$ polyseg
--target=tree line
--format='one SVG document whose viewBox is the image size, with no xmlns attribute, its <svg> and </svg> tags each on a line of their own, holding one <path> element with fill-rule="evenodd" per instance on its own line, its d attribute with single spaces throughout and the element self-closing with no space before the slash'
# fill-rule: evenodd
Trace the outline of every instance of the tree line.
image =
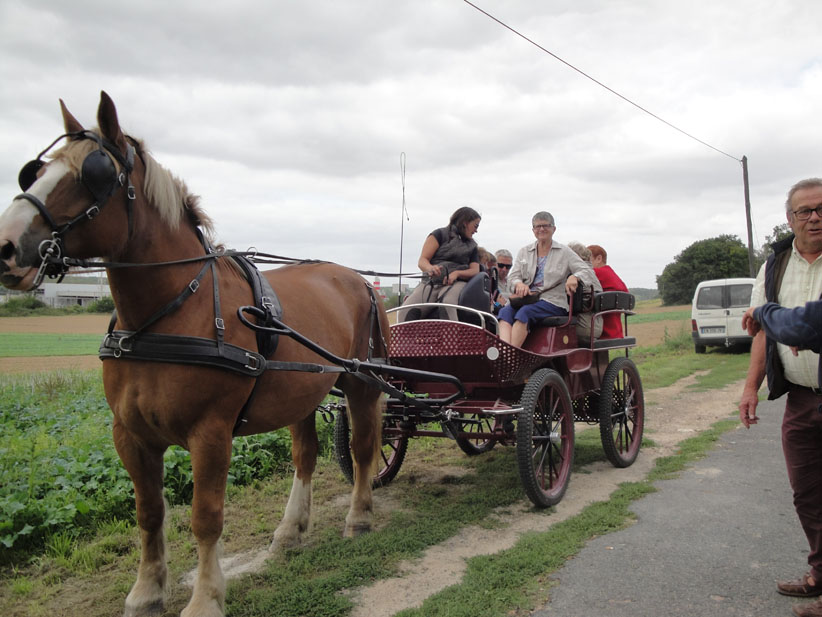
<svg viewBox="0 0 822 617">
<path fill-rule="evenodd" d="M 749 276 L 748 249 L 737 236 L 724 234 L 716 237 L 694 242 L 675 257 L 656 278 L 659 293 L 664 305 L 690 304 L 698 282 L 706 280 Z M 791 235 L 791 229 L 785 223 L 774 227 L 772 234 L 767 236 L 765 245 L 754 253 L 755 268 L 758 270 L 771 252 L 770 244 Z"/>
</svg>

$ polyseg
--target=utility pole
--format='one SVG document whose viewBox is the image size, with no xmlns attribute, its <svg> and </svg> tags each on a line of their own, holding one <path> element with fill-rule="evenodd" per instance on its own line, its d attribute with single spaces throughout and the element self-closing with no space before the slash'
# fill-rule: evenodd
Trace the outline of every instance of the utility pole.
<svg viewBox="0 0 822 617">
<path fill-rule="evenodd" d="M 752 228 L 750 198 L 747 161 L 747 157 L 743 155 L 742 159 L 743 179 L 745 206 L 747 229 L 748 250 L 749 272 L 750 277 L 756 277 L 753 243 Z"/>
</svg>

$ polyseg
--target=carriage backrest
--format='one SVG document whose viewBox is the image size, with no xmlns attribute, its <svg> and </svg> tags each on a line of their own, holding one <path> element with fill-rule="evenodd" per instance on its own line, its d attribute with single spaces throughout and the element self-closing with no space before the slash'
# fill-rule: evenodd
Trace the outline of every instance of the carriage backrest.
<svg viewBox="0 0 822 617">
<path fill-rule="evenodd" d="M 594 295 L 594 312 L 600 312 L 613 310 L 632 311 L 635 307 L 635 296 L 629 293 L 617 291 L 606 291 Z"/>
<path fill-rule="evenodd" d="M 488 312 L 490 309 L 491 280 L 487 272 L 480 272 L 469 280 L 460 293 L 458 301 L 459 305 L 478 310 Z"/>
</svg>

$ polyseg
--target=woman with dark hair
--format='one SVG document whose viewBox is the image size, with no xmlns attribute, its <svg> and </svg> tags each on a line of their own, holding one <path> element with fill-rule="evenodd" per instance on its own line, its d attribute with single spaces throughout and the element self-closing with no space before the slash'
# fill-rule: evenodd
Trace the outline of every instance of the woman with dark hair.
<svg viewBox="0 0 822 617">
<path fill-rule="evenodd" d="M 457 304 L 460 293 L 467 281 L 480 272 L 478 248 L 473 236 L 477 232 L 481 217 L 475 209 L 466 206 L 458 209 L 452 214 L 448 226 L 434 230 L 426 238 L 417 265 L 423 273 L 422 281 L 403 304 L 407 305 L 434 302 Z M 426 317 L 434 308 L 418 308 L 405 310 L 404 321 Z M 450 320 L 457 320 L 456 309 L 447 307 L 446 311 Z"/>
</svg>

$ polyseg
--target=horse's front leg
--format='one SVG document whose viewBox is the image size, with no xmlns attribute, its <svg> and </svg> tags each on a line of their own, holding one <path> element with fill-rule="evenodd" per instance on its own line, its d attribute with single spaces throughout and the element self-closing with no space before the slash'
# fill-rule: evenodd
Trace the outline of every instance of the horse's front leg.
<svg viewBox="0 0 822 617">
<path fill-rule="evenodd" d="M 383 403 L 379 392 L 368 388 L 360 382 L 354 382 L 346 390 L 346 396 L 351 428 L 351 449 L 354 467 L 354 485 L 351 497 L 351 505 L 345 520 L 344 537 L 351 537 L 369 532 L 372 527 L 373 510 L 372 495 L 372 482 L 378 462 L 378 453 L 381 442 L 382 414 Z"/>
<path fill-rule="evenodd" d="M 137 579 L 126 599 L 124 617 L 138 617 L 161 614 L 164 607 L 164 596 L 167 574 L 164 522 L 165 508 L 163 497 L 163 448 L 152 448 L 138 441 L 115 417 L 113 424 L 113 436 L 116 449 L 134 484 L 137 518 L 141 539 L 141 554 Z"/>
<path fill-rule="evenodd" d="M 296 468 L 289 498 L 283 518 L 274 534 L 274 538 L 269 550 L 273 552 L 298 546 L 309 528 L 312 497 L 312 488 L 311 483 L 319 447 L 315 422 L 315 415 L 313 411 L 308 417 L 289 427 L 292 437 L 292 458 Z"/>
<path fill-rule="evenodd" d="M 198 546 L 198 568 L 192 596 L 187 606 L 181 613 L 181 617 L 222 617 L 224 613 L 225 593 L 225 579 L 219 564 L 220 548 L 219 541 L 223 530 L 225 490 L 230 462 L 232 441 L 230 432 L 225 432 L 223 427 L 214 427 L 210 430 L 199 426 L 198 433 L 203 438 L 191 439 L 189 443 L 194 483 L 191 524 Z"/>
</svg>

